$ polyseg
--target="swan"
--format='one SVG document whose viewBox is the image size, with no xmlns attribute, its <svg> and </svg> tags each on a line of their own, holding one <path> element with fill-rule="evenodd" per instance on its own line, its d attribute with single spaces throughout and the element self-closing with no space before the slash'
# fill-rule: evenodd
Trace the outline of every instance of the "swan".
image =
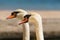
<svg viewBox="0 0 60 40">
<path fill-rule="evenodd" d="M 13 11 L 10 16 L 7 17 L 7 19 L 17 18 L 22 21 L 19 22 L 19 25 L 23 24 L 24 28 L 23 26 L 24 29 L 23 40 L 30 40 L 30 32 L 29 27 L 29 23 L 33 23 L 35 27 L 36 36 L 36 40 L 44 40 L 43 32 L 42 23 L 42 19 L 40 15 L 38 13 L 34 12 L 30 12 L 30 13 L 22 9 L 18 9 L 14 11 Z"/>
</svg>

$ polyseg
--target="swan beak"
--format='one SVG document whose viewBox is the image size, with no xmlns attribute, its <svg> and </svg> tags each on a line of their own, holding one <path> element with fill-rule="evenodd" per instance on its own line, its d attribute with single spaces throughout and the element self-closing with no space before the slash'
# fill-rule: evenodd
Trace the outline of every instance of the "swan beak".
<svg viewBox="0 0 60 40">
<path fill-rule="evenodd" d="M 28 21 L 27 17 L 26 19 L 25 17 L 19 24 L 19 25 L 22 24 L 29 22 Z"/>
<path fill-rule="evenodd" d="M 7 17 L 7 19 L 11 19 L 14 18 L 14 14 L 12 17 L 11 15 Z"/>
</svg>

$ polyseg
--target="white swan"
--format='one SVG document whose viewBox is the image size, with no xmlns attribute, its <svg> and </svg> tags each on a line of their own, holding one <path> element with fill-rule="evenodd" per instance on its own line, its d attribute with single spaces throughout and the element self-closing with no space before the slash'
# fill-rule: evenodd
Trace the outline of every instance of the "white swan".
<svg viewBox="0 0 60 40">
<path fill-rule="evenodd" d="M 21 22 L 18 24 L 23 24 L 24 28 L 25 32 L 24 30 L 24 35 L 23 40 L 30 40 L 30 36 L 29 32 L 30 34 L 29 26 L 29 22 L 34 24 L 35 26 L 36 38 L 38 40 L 44 40 L 43 33 L 42 23 L 42 19 L 40 15 L 34 12 L 31 12 L 29 13 L 24 10 L 20 9 L 16 9 L 18 10 L 13 11 L 10 16 L 7 17 L 7 19 L 17 18 L 23 21 L 19 21 Z"/>
</svg>

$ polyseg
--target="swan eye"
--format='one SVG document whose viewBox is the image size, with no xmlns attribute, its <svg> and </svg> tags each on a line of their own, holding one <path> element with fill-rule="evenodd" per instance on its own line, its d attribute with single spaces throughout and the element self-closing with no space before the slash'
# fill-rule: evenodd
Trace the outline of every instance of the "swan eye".
<svg viewBox="0 0 60 40">
<path fill-rule="evenodd" d="M 11 13 L 12 17 L 14 14 L 15 18 L 19 12 L 20 13 L 19 11 L 15 11 Z"/>
<path fill-rule="evenodd" d="M 23 17 L 25 18 L 30 19 L 28 18 L 32 15 L 28 14 Z"/>
<path fill-rule="evenodd" d="M 15 11 L 10 14 L 12 15 L 16 14 L 16 15 L 21 12 L 17 11 Z"/>
</svg>

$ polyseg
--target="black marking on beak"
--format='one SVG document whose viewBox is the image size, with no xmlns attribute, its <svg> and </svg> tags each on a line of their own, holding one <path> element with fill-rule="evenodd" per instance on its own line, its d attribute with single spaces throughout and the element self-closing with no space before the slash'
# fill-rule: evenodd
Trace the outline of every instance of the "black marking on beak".
<svg viewBox="0 0 60 40">
<path fill-rule="evenodd" d="M 15 11 L 11 13 L 11 17 L 12 16 L 14 15 L 16 17 L 18 13 L 21 13 L 19 11 Z"/>
<path fill-rule="evenodd" d="M 17 14 L 21 12 L 18 11 L 15 11 L 10 14 L 12 15 Z"/>
<path fill-rule="evenodd" d="M 30 16 L 32 16 L 28 14 L 23 17 L 29 19 Z"/>
<path fill-rule="evenodd" d="M 27 20 L 25 23 L 27 23 L 28 22 L 31 15 L 29 14 L 28 14 L 23 17 L 28 19 Z"/>
</svg>

